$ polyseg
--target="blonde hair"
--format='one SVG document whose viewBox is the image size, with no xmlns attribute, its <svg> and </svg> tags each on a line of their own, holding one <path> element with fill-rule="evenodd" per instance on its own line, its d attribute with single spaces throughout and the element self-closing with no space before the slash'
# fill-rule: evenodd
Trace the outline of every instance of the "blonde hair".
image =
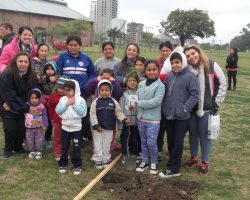
<svg viewBox="0 0 250 200">
<path fill-rule="evenodd" d="M 209 72 L 209 61 L 203 50 L 198 46 L 194 44 L 190 44 L 192 45 L 185 46 L 183 51 L 184 53 L 189 50 L 192 49 L 196 51 L 197 53 L 198 51 L 199 56 L 199 60 L 198 62 L 199 66 L 202 65 L 204 66 L 204 70 L 207 75 Z"/>
</svg>

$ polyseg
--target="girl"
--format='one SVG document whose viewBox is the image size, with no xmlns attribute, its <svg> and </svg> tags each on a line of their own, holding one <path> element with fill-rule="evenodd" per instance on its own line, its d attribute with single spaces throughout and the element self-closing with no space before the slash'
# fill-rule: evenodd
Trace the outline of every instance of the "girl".
<svg viewBox="0 0 250 200">
<path fill-rule="evenodd" d="M 130 121 L 130 122 L 129 126 L 123 125 L 122 131 L 120 137 L 121 142 L 122 146 L 122 153 L 123 155 L 122 160 L 123 164 L 127 155 L 127 145 L 128 135 L 129 137 L 129 143 L 128 145 L 130 148 L 129 152 L 131 152 L 131 154 L 136 155 L 139 153 L 138 142 L 139 133 L 137 125 L 136 112 L 134 111 L 129 111 L 129 105 L 134 103 L 135 102 L 131 99 L 136 95 L 137 88 L 139 81 L 139 77 L 135 74 L 129 74 L 127 78 L 127 88 L 124 92 L 123 95 L 120 100 L 119 103 L 121 107 L 122 111 Z M 130 137 L 129 134 L 129 130 L 130 132 Z"/>
<path fill-rule="evenodd" d="M 42 155 L 42 151 L 44 143 L 44 131 L 47 129 L 48 125 L 48 119 L 46 110 L 44 106 L 40 101 L 42 96 L 41 91 L 38 89 L 33 89 L 29 92 L 28 97 L 29 100 L 28 104 L 33 107 L 37 109 L 39 112 L 38 114 L 34 115 L 31 113 L 26 113 L 25 116 L 26 137 L 27 144 L 29 148 L 30 153 L 28 157 L 31 159 L 35 158 L 36 159 L 41 159 Z"/>
<path fill-rule="evenodd" d="M 161 105 L 162 101 L 165 91 L 165 87 L 158 77 L 159 67 L 156 61 L 149 60 L 145 63 L 145 67 L 146 79 L 139 83 L 138 89 L 136 94 L 138 95 L 137 111 L 137 115 L 138 125 L 141 141 L 142 157 L 143 157 L 142 161 L 140 165 L 135 171 L 141 172 L 148 168 L 150 162 L 151 164 L 150 170 L 150 174 L 158 174 L 157 165 L 158 150 L 157 145 L 157 138 L 159 130 L 161 117 Z M 135 106 L 130 106 L 130 109 L 133 110 Z M 149 161 L 149 156 L 150 156 L 151 162 Z M 148 150 L 150 154 L 148 156 Z"/>
<path fill-rule="evenodd" d="M 115 51 L 115 47 L 113 42 L 109 41 L 107 41 L 102 44 L 102 50 L 104 57 L 101 58 L 97 60 L 96 61 L 94 64 L 97 75 L 100 75 L 103 69 L 109 68 L 109 69 L 113 70 L 115 65 L 121 61 L 120 59 L 115 57 L 114 55 Z"/>
<path fill-rule="evenodd" d="M 135 61 L 135 70 L 139 78 L 139 82 L 142 81 L 146 78 L 145 75 L 145 65 L 146 59 L 143 57 L 137 57 Z"/>
<path fill-rule="evenodd" d="M 34 87 L 36 81 L 35 76 L 32 71 L 31 63 L 27 52 L 18 52 L 13 59 L 4 72 L 1 76 L 0 83 L 0 113 L 2 118 L 4 130 L 4 135 L 5 143 L 3 157 L 6 159 L 13 155 L 13 151 L 17 152 L 20 154 L 26 153 L 22 145 L 25 136 L 24 113 L 31 113 L 35 115 L 39 112 L 36 108 L 27 104 L 28 98 L 28 91 Z"/>
<path fill-rule="evenodd" d="M 134 70 L 135 60 L 138 56 L 140 53 L 139 47 L 137 44 L 133 43 L 129 43 L 127 46 L 124 57 L 123 57 L 122 61 L 115 65 L 114 70 L 115 79 L 118 80 L 122 87 L 126 85 L 123 84 L 126 82 L 125 76 L 126 78 L 126 75 L 130 73 L 130 72 Z"/>
<path fill-rule="evenodd" d="M 31 28 L 27 26 L 22 26 L 21 28 L 20 26 L 18 33 L 20 33 L 16 36 L 14 38 L 11 42 L 11 43 L 4 47 L 4 48 L 0 57 L 0 72 L 1 74 L 6 67 L 11 61 L 15 55 L 18 51 L 23 51 L 27 52 L 30 56 L 31 60 L 37 55 L 37 48 L 35 44 L 33 42 L 33 32 Z"/>
<path fill-rule="evenodd" d="M 216 112 L 224 100 L 226 93 L 226 81 L 225 76 L 221 68 L 217 63 L 212 61 L 207 58 L 202 50 L 197 45 L 191 45 L 184 48 L 184 52 L 187 57 L 188 64 L 190 65 L 190 69 L 198 78 L 200 90 L 199 99 L 198 104 L 193 108 L 189 122 L 189 136 L 190 150 L 191 156 L 185 167 L 192 168 L 198 164 L 198 154 L 199 142 L 201 145 L 202 161 L 201 165 L 199 169 L 199 174 L 203 175 L 208 173 L 208 166 L 209 156 L 211 152 L 211 139 L 207 137 L 208 129 L 208 118 L 211 111 Z"/>
<path fill-rule="evenodd" d="M 178 52 L 174 52 L 170 57 L 170 61 L 172 66 L 172 71 L 169 75 L 164 82 L 166 88 L 166 92 L 162 107 L 162 110 L 166 120 L 167 139 L 168 145 L 169 159 L 165 170 L 159 174 L 160 177 L 167 178 L 174 176 L 179 176 L 180 174 L 181 161 L 183 149 L 183 145 L 186 129 L 187 120 L 189 119 L 191 110 L 195 105 L 198 101 L 199 90 L 198 89 L 198 82 L 196 76 L 192 73 L 191 73 L 187 67 L 187 61 L 186 56 L 182 53 Z"/>
<path fill-rule="evenodd" d="M 228 56 L 226 60 L 227 65 L 226 66 L 228 78 L 228 86 L 227 90 L 231 90 L 231 82 L 233 78 L 233 89 L 236 90 L 236 85 L 237 81 L 236 78 L 238 67 L 238 54 L 237 56 L 238 49 L 236 48 L 230 48 L 229 51 L 230 54 Z"/>
</svg>

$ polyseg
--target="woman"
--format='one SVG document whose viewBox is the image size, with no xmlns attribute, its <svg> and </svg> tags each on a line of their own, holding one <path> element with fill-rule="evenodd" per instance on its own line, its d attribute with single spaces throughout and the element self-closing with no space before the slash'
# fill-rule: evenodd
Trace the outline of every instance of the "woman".
<svg viewBox="0 0 250 200">
<path fill-rule="evenodd" d="M 96 75 L 93 63 L 90 57 L 80 51 L 80 47 L 82 46 L 81 38 L 77 36 L 69 36 L 66 41 L 68 51 L 61 53 L 56 62 L 59 69 L 60 75 L 64 75 L 72 79 L 76 80 L 79 84 L 82 93 L 85 84 L 91 79 L 96 77 Z M 86 99 L 86 102 L 88 107 L 88 111 L 87 115 L 83 118 L 83 123 L 82 127 L 83 127 L 84 138 L 89 137 L 87 138 L 91 139 L 91 133 L 89 121 L 89 112 L 91 103 L 91 99 Z"/>
<path fill-rule="evenodd" d="M 114 43 L 110 41 L 107 41 L 102 44 L 102 50 L 104 57 L 101 58 L 97 60 L 96 61 L 94 64 L 97 75 L 100 75 L 103 69 L 108 68 L 112 70 L 113 70 L 115 65 L 121 61 L 119 58 L 114 57 L 114 52 L 115 48 Z"/>
<path fill-rule="evenodd" d="M 208 174 L 208 164 L 209 158 L 211 151 L 211 140 L 208 136 L 208 118 L 211 111 L 214 113 L 218 111 L 219 106 L 221 105 L 224 100 L 226 93 L 226 81 L 225 76 L 222 70 L 218 64 L 210 60 L 206 57 L 204 53 L 197 45 L 191 45 L 184 48 L 184 52 L 187 57 L 188 64 L 190 65 L 190 70 L 197 75 L 199 83 L 200 91 L 198 104 L 194 108 L 191 112 L 191 117 L 189 123 L 189 141 L 190 145 L 191 157 L 185 166 L 189 168 L 192 168 L 198 164 L 198 153 L 199 143 L 201 144 L 202 160 L 199 173 L 201 175 Z"/>
<path fill-rule="evenodd" d="M 127 46 L 126 51 L 125 49 L 125 54 L 122 60 L 116 66 L 115 64 L 114 71 L 115 79 L 118 80 L 122 87 L 123 87 L 126 82 L 126 78 L 125 80 L 126 75 L 130 73 L 130 72 L 134 70 L 135 61 L 138 56 L 140 53 L 139 47 L 137 44 L 133 43 L 129 43 Z"/>
<path fill-rule="evenodd" d="M 22 51 L 17 53 L 11 62 L 1 76 L 0 83 L 0 113 L 2 118 L 3 124 L 4 135 L 5 143 L 3 158 L 6 159 L 13 155 L 13 151 L 14 151 L 20 154 L 25 154 L 26 152 L 22 145 L 25 134 L 24 118 L 24 114 L 30 112 L 35 115 L 39 112 L 34 108 L 26 103 L 28 100 L 28 94 L 29 90 L 35 86 L 35 75 L 33 74 L 30 59 L 28 53 Z"/>
<path fill-rule="evenodd" d="M 228 86 L 227 90 L 231 90 L 231 82 L 233 78 L 233 90 L 236 90 L 236 85 L 237 81 L 236 77 L 238 68 L 238 54 L 237 56 L 238 49 L 236 48 L 230 48 L 229 51 L 230 54 L 228 56 L 226 60 L 226 66 L 228 78 Z"/>
<path fill-rule="evenodd" d="M 11 61 L 15 55 L 18 51 L 25 51 L 28 53 L 29 53 L 31 60 L 37 55 L 37 48 L 35 44 L 33 42 L 33 32 L 31 28 L 27 26 L 23 26 L 19 28 L 19 32 L 18 30 L 19 35 L 15 36 L 11 43 L 4 47 L 4 48 L 0 57 L 0 73 L 2 73 L 6 67 Z"/>
</svg>

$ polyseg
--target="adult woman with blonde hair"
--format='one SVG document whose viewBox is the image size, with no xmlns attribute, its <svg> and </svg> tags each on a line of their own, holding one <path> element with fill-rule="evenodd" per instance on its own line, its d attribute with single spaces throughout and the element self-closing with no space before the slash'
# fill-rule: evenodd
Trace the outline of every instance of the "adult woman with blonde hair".
<svg viewBox="0 0 250 200">
<path fill-rule="evenodd" d="M 199 142 L 201 146 L 202 161 L 199 174 L 202 175 L 208 173 L 208 164 L 209 158 L 211 151 L 211 140 L 208 136 L 208 117 L 211 112 L 216 113 L 219 107 L 224 100 L 226 93 L 226 79 L 224 74 L 221 68 L 216 62 L 209 60 L 201 48 L 196 45 L 189 45 L 184 48 L 184 52 L 187 58 L 190 70 L 197 75 L 199 83 L 200 91 L 198 104 L 192 109 L 191 116 L 189 126 L 189 141 L 190 145 L 191 157 L 187 163 L 185 167 L 192 168 L 198 164 L 198 154 Z"/>
</svg>

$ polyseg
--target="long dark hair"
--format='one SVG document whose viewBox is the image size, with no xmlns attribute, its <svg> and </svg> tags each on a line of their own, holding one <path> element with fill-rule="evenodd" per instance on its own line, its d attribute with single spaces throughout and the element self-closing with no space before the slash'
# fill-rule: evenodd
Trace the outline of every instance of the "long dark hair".
<svg viewBox="0 0 250 200">
<path fill-rule="evenodd" d="M 122 62 L 122 68 L 124 71 L 127 66 L 127 60 L 128 62 L 127 54 L 127 50 L 130 45 L 132 45 L 136 47 L 137 49 L 137 58 L 139 56 L 140 52 L 139 46 L 135 43 L 129 43 L 126 48 L 124 56 L 122 59 L 121 64 Z"/>
<path fill-rule="evenodd" d="M 35 75 L 32 69 L 30 58 L 29 54 L 28 53 L 23 51 L 20 51 L 16 53 L 16 54 L 9 65 L 8 65 L 6 70 L 12 75 L 14 80 L 17 85 L 20 83 L 20 77 L 19 72 L 17 66 L 17 59 L 21 56 L 27 56 L 28 60 L 29 60 L 29 64 L 27 72 L 27 78 L 28 84 L 31 88 L 36 82 L 36 80 Z"/>
</svg>

